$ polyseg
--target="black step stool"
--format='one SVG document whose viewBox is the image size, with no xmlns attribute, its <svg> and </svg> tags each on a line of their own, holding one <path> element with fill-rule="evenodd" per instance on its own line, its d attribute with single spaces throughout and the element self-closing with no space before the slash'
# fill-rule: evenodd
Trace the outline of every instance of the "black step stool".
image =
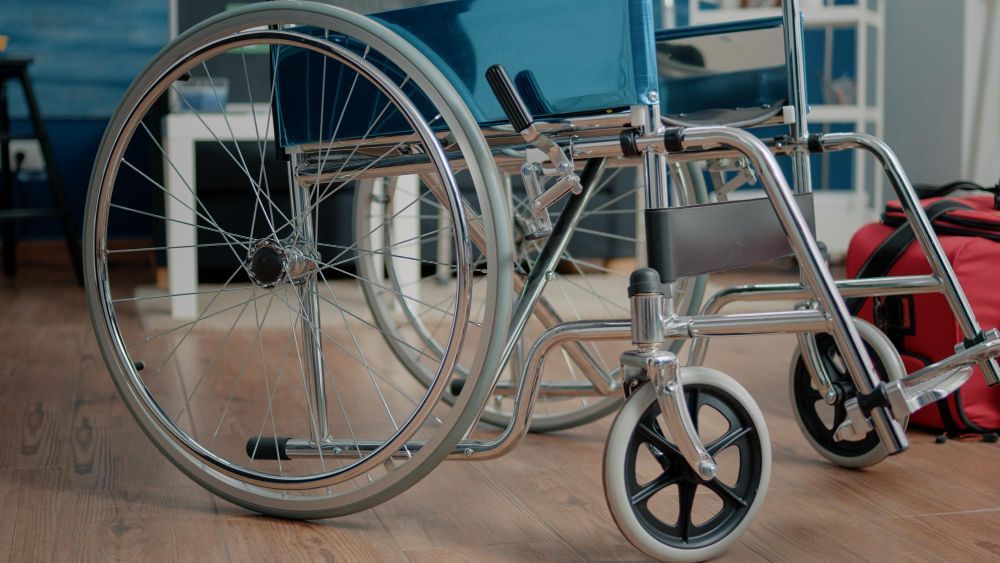
<svg viewBox="0 0 1000 563">
<path fill-rule="evenodd" d="M 83 278 L 80 246 L 67 207 L 62 187 L 61 177 L 55 164 L 53 151 L 48 139 L 27 70 L 32 58 L 0 58 L 0 222 L 3 226 L 3 266 L 5 275 L 13 277 L 16 273 L 16 236 L 14 225 L 15 221 L 35 219 L 51 219 L 61 221 L 66 244 L 70 254 L 78 283 L 83 286 Z M 45 165 L 53 206 L 49 208 L 13 208 L 13 195 L 15 175 L 10 162 L 10 141 L 17 139 L 36 139 L 40 145 Z M 6 83 L 13 80 L 21 82 L 34 132 L 27 134 L 15 134 L 11 132 Z"/>
</svg>

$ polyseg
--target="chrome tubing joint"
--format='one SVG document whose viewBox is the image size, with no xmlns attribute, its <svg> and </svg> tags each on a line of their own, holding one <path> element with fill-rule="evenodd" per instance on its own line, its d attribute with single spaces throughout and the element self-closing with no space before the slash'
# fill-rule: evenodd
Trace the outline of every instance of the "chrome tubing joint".
<svg viewBox="0 0 1000 563">
<path fill-rule="evenodd" d="M 794 201 L 793 193 L 772 153 L 764 143 L 750 132 L 725 126 L 704 126 L 668 130 L 664 142 L 666 151 L 727 147 L 738 151 L 748 158 L 757 170 L 764 188 L 799 264 L 804 284 L 812 290 L 820 307 L 830 318 L 830 333 L 835 340 L 854 383 L 861 394 L 869 394 L 882 384 L 870 359 L 864 351 L 864 345 L 850 318 L 849 312 L 826 265 L 817 243 L 803 214 Z M 909 446 L 905 432 L 886 407 L 879 406 L 871 410 L 870 420 L 880 440 L 890 455 L 902 452 Z"/>
<path fill-rule="evenodd" d="M 636 349 L 620 355 L 621 371 L 627 389 L 633 389 L 632 382 L 649 383 L 653 385 L 659 406 L 679 450 L 687 463 L 703 479 L 709 480 L 715 477 L 718 466 L 701 441 L 695 428 L 683 389 L 677 357 L 671 352 L 663 349 L 666 327 L 669 319 L 676 318 L 669 309 L 669 299 L 665 295 L 659 273 L 650 268 L 642 268 L 631 274 L 628 290 L 632 312 L 631 325 L 632 342 Z"/>
</svg>

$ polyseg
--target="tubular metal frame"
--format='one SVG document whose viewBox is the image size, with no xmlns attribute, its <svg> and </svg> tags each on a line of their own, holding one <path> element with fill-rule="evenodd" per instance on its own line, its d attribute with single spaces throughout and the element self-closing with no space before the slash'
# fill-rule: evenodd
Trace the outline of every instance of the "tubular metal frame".
<svg viewBox="0 0 1000 563">
<path fill-rule="evenodd" d="M 699 316 L 678 317 L 667 299 L 663 331 L 665 339 L 693 338 L 689 366 L 703 361 L 708 337 L 782 333 L 833 333 L 855 384 L 862 394 L 875 393 L 880 383 L 847 311 L 843 298 L 940 292 L 946 295 L 968 339 L 981 332 L 943 252 L 933 252 L 940 247 L 896 158 L 883 142 L 867 135 L 838 133 L 797 141 L 785 136 L 763 141 L 744 130 L 720 126 L 681 128 L 683 152 L 666 153 L 662 127 L 646 127 L 659 120 L 655 108 L 632 108 L 643 113 L 635 142 L 648 172 L 647 206 L 667 206 L 671 201 L 667 181 L 666 159 L 675 162 L 721 158 L 746 157 L 754 164 L 802 268 L 803 283 L 750 285 L 726 289 L 711 298 Z M 861 148 L 877 154 L 903 203 L 905 211 L 932 263 L 934 274 L 834 281 L 773 155 L 792 155 L 818 143 L 826 150 Z M 457 445 L 450 458 L 465 459 L 490 459 L 504 454 L 526 434 L 540 383 L 540 370 L 546 353 L 555 345 L 596 340 L 629 340 L 632 320 L 616 320 L 564 322 L 550 327 L 531 347 L 517 386 L 499 384 L 497 375 L 494 380 L 494 393 L 515 396 L 515 416 L 501 434 L 492 440 L 464 440 Z M 521 288 L 503 356 L 506 365 L 557 261 L 592 193 L 588 188 L 608 157 L 626 158 L 619 138 L 610 136 L 575 142 L 574 158 L 588 160 L 584 193 L 572 199 L 543 248 L 539 261 Z M 724 306 L 739 300 L 802 300 L 818 302 L 819 308 L 746 314 L 717 314 Z M 907 448 L 906 436 L 890 409 L 878 406 L 871 410 L 871 426 L 892 454 Z M 972 359 L 995 367 L 996 343 L 991 342 L 921 371 L 918 383 L 928 381 Z M 606 395 L 620 391 L 620 382 L 594 381 L 545 389 L 554 396 Z M 357 457 L 353 442 L 327 440 L 320 446 L 324 456 Z M 390 163 L 373 167 L 372 176 L 418 172 L 420 164 Z M 289 455 L 319 455 L 315 444 L 294 440 L 289 443 Z M 497 162 L 517 165 L 519 157 L 500 151 Z M 408 442 L 405 449 L 419 450 L 420 442 Z M 299 177 L 299 181 L 315 181 L 315 176 Z M 618 124 L 612 130 L 622 132 L 628 128 Z M 986 368 L 985 374 L 999 373 Z"/>
<path fill-rule="evenodd" d="M 883 394 L 888 399 L 862 412 L 855 397 L 847 410 L 863 420 L 847 420 L 856 431 L 874 430 L 890 455 L 907 449 L 908 441 L 898 420 L 910 412 L 898 413 L 931 395 L 906 396 L 906 388 L 950 392 L 967 379 L 969 363 L 979 363 L 989 384 L 1000 384 L 1000 368 L 992 357 L 1000 354 L 1000 337 L 994 330 L 984 336 L 898 159 L 884 142 L 870 135 L 847 133 L 809 136 L 803 82 L 802 29 L 797 0 L 784 2 L 786 56 L 791 104 L 785 121 L 772 119 L 760 125 L 786 123 L 791 135 L 762 140 L 743 129 L 721 126 L 673 127 L 672 137 L 681 150 L 668 153 L 657 105 L 634 106 L 626 113 L 579 117 L 537 125 L 538 130 L 571 152 L 570 158 L 588 161 L 583 175 L 583 193 L 571 198 L 542 249 L 538 261 L 520 286 L 499 369 L 512 358 L 528 319 L 539 304 L 540 296 L 593 192 L 592 187 L 608 159 L 638 157 L 645 169 L 647 209 L 665 208 L 674 203 L 668 184 L 668 163 L 744 157 L 753 164 L 801 269 L 801 283 L 748 285 L 725 289 L 711 298 L 698 316 L 677 316 L 668 292 L 663 298 L 657 326 L 642 329 L 667 339 L 693 338 L 688 365 L 701 364 L 707 349 L 707 337 L 783 333 L 830 333 L 834 338 L 850 377 L 861 395 Z M 931 275 L 834 280 L 793 194 L 811 191 L 808 152 L 849 149 L 867 150 L 881 162 L 933 271 Z M 843 298 L 926 293 L 944 293 L 969 343 L 965 349 L 902 380 L 894 387 L 881 385 Z M 553 347 L 592 341 L 633 339 L 640 318 L 557 323 L 549 325 L 527 354 L 517 386 L 499 383 L 500 371 L 493 375 L 493 393 L 515 396 L 513 417 L 507 427 L 492 440 L 462 440 L 453 450 L 450 459 L 488 459 L 501 456 L 515 446 L 528 431 L 534 401 L 538 395 L 545 356 Z M 300 183 L 338 180 L 329 170 L 359 178 L 425 173 L 429 164 L 426 156 L 401 149 L 399 156 L 385 157 L 383 149 L 405 145 L 405 138 L 368 140 L 358 153 L 371 149 L 379 155 L 346 167 L 334 158 L 321 168 L 310 145 L 291 148 L 300 160 L 294 174 Z M 483 130 L 498 168 L 515 171 L 523 162 L 527 143 L 507 126 Z M 288 441 L 288 456 L 319 455 L 352 458 L 381 444 L 327 439 L 318 444 L 305 439 Z M 591 382 L 546 387 L 552 396 L 607 395 L 621 391 L 621 382 L 605 380 L 584 369 Z M 718 314 L 723 307 L 736 301 L 795 300 L 801 303 L 793 310 L 740 314 Z M 793 161 L 793 191 L 780 169 L 774 155 L 790 155 Z M 453 168 L 462 169 L 467 164 L 449 151 L 447 138 L 440 139 Z M 394 455 L 408 456 L 423 446 L 420 441 L 410 441 Z M 681 441 L 700 447 L 699 438 L 688 431 Z M 632 134 L 632 150 L 623 150 L 623 134 Z M 684 396 L 669 398 L 683 411 Z M 685 456 L 696 472 L 700 458 Z"/>
</svg>

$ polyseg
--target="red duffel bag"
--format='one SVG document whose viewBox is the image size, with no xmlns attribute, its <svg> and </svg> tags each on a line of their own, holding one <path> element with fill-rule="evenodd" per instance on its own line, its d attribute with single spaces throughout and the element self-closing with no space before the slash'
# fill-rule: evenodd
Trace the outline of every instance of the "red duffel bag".
<svg viewBox="0 0 1000 563">
<path fill-rule="evenodd" d="M 983 330 L 1000 326 L 1000 195 L 954 198 L 934 197 L 921 201 Z M 901 355 L 908 373 L 954 353 L 954 347 L 964 339 L 952 312 L 942 294 L 929 294 L 847 300 L 852 313 L 873 323 L 888 335 Z M 905 219 L 898 202 L 891 202 L 887 206 L 881 222 L 867 225 L 857 232 L 849 244 L 846 265 L 849 277 L 868 277 L 930 274 L 930 267 Z M 959 391 L 933 405 L 928 405 L 910 417 L 910 424 L 928 429 L 944 431 L 953 436 L 972 433 L 986 434 L 1000 431 L 1000 386 L 989 388 L 977 367 L 975 373 Z M 950 192 L 950 185 L 932 192 L 939 194 Z"/>
</svg>

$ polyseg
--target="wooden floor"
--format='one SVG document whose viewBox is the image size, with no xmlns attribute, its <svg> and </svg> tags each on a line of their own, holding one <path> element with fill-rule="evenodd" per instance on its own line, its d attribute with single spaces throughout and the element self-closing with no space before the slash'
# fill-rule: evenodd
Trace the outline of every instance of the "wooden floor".
<svg viewBox="0 0 1000 563">
<path fill-rule="evenodd" d="M 83 560 L 226 561 L 332 560 L 351 561 L 505 561 L 642 560 L 642 555 L 626 543 L 611 520 L 603 498 L 600 461 L 609 420 L 552 436 L 529 436 L 509 457 L 481 463 L 446 462 L 413 489 L 376 509 L 341 519 L 308 523 L 284 521 L 258 516 L 216 499 L 187 480 L 155 451 L 128 415 L 117 396 L 97 350 L 82 296 L 64 265 L 27 263 L 15 279 L 0 282 L 0 559 L 15 561 Z M 714 344 L 708 363 L 737 377 L 764 409 L 773 444 L 774 469 L 767 500 L 750 529 L 726 557 L 733 561 L 887 560 L 896 561 L 1000 561 L 1000 489 L 993 480 L 1000 474 L 1000 445 L 952 442 L 937 446 L 930 435 L 915 433 L 911 450 L 864 472 L 831 467 L 809 448 L 790 415 L 786 380 L 791 336 L 738 338 Z"/>
</svg>

